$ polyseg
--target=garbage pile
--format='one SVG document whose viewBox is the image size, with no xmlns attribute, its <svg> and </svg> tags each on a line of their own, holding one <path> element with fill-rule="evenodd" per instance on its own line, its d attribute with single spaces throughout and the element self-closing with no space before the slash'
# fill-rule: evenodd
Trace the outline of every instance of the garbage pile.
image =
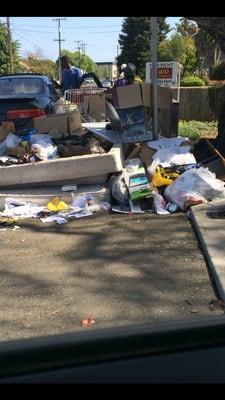
<svg viewBox="0 0 225 400">
<path fill-rule="evenodd" d="M 90 216 L 97 212 L 115 212 L 132 214 L 149 212 L 163 215 L 181 211 L 187 213 L 191 206 L 220 198 L 225 198 L 225 189 L 223 180 L 217 179 L 217 174 L 208 169 L 207 165 L 214 166 L 219 170 L 225 160 L 210 158 L 209 163 L 197 162 L 188 139 L 183 137 L 171 137 L 172 103 L 172 90 L 165 87 L 158 87 L 159 126 L 162 136 L 157 140 L 153 140 L 151 129 L 152 114 L 151 101 L 151 85 L 146 82 L 115 89 L 115 110 L 109 107 L 107 116 L 110 121 L 105 121 L 106 113 L 105 97 L 99 94 L 88 96 L 82 95 L 82 102 L 98 122 L 104 119 L 104 123 L 81 124 L 81 117 L 77 107 L 68 112 L 65 101 L 59 102 L 56 114 L 33 118 L 31 125 L 24 130 L 17 130 L 9 120 L 0 129 L 0 166 L 7 166 L 17 164 L 39 164 L 7 169 L 1 168 L 0 187 L 41 185 L 72 180 L 72 184 L 83 183 L 103 183 L 110 188 L 111 200 L 107 203 L 101 202 L 88 194 L 76 194 L 76 190 L 71 191 L 69 202 L 63 196 L 54 198 L 44 206 L 27 202 L 21 202 L 7 196 L 4 211 L 0 213 L 0 219 L 38 218 L 43 222 L 65 223 L 72 219 Z M 41 164 L 40 161 L 57 160 L 50 163 Z M 76 100 L 79 93 L 70 93 L 72 97 L 76 94 Z M 61 157 L 65 160 L 58 161 Z"/>
<path fill-rule="evenodd" d="M 30 202 L 19 201 L 12 198 L 6 198 L 4 211 L 0 213 L 0 225 L 8 225 L 17 222 L 22 219 L 33 218 L 39 219 L 43 223 L 56 221 L 59 224 L 66 224 L 70 219 L 86 217 L 89 216 L 98 211 L 106 212 L 110 210 L 111 206 L 108 202 L 99 202 L 93 195 L 89 194 L 77 195 L 76 197 L 71 191 L 70 201 L 66 202 L 63 198 L 57 197 L 52 198 L 44 207 Z"/>
<path fill-rule="evenodd" d="M 51 136 L 50 134 L 38 133 L 37 129 L 34 128 L 30 129 L 26 129 L 24 133 L 18 132 L 17 134 L 13 133 L 9 133 L 5 139 L 0 144 L 0 165 L 5 166 L 57 159 L 61 157 L 69 157 L 88 154 L 103 154 L 110 150 L 111 146 L 109 143 L 104 142 L 95 137 L 91 133 L 87 132 L 82 135 L 73 135 L 58 139 Z"/>
<path fill-rule="evenodd" d="M 186 212 L 194 205 L 204 203 L 219 198 L 225 198 L 225 186 L 223 181 L 216 178 L 215 174 L 197 163 L 194 156 L 190 151 L 188 139 L 178 137 L 169 139 L 165 138 L 142 144 L 136 157 L 131 159 L 127 158 L 123 164 L 123 169 L 120 173 L 112 174 L 109 180 L 109 185 L 111 192 L 111 202 L 102 202 L 90 193 L 76 194 L 76 187 L 71 187 L 70 195 L 53 198 L 44 206 L 28 202 L 23 202 L 10 198 L 6 198 L 4 211 L 0 213 L 0 223 L 11 221 L 17 222 L 21 219 L 30 218 L 38 218 L 42 223 L 53 222 L 64 224 L 73 219 L 91 216 L 97 212 L 115 212 L 131 214 L 149 212 L 163 215 L 181 211 Z M 45 135 L 42 135 L 44 141 Z"/>
<path fill-rule="evenodd" d="M 143 144 L 145 152 L 144 158 L 141 149 L 139 153 L 139 158 L 125 160 L 123 171 L 118 175 L 112 176 L 110 181 L 112 193 L 113 203 L 112 209 L 117 212 L 126 213 L 156 212 L 158 214 L 167 214 L 179 211 L 187 212 L 191 206 L 207 202 L 219 198 L 225 198 L 225 185 L 223 181 L 216 178 L 216 175 L 196 161 L 195 156 L 191 153 L 189 143 L 187 138 L 179 137 L 168 139 L 164 138 Z"/>
</svg>

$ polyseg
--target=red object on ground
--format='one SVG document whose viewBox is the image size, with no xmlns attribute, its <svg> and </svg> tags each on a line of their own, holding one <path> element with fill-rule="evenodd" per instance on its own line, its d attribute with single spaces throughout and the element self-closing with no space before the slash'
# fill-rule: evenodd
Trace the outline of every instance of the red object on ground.
<svg viewBox="0 0 225 400">
<path fill-rule="evenodd" d="M 95 321 L 91 318 L 86 318 L 81 321 L 81 325 L 84 327 L 89 327 L 95 324 Z"/>
</svg>

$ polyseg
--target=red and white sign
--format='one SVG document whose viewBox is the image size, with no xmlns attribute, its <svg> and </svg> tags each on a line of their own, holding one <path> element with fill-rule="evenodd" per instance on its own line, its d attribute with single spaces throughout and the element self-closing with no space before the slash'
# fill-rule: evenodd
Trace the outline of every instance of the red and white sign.
<svg viewBox="0 0 225 400">
<path fill-rule="evenodd" d="M 180 75 L 181 65 L 177 62 L 158 62 L 157 65 L 157 72 L 158 84 L 160 85 L 164 85 L 179 86 L 180 82 Z M 151 83 L 151 77 L 152 63 L 146 63 L 146 82 Z"/>
</svg>

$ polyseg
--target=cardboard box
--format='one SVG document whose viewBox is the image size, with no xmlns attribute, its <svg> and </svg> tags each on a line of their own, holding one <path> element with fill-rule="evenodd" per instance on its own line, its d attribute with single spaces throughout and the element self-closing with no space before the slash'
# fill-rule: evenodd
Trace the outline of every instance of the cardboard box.
<svg viewBox="0 0 225 400">
<path fill-rule="evenodd" d="M 19 158 L 23 157 L 27 151 L 24 147 L 20 146 L 18 147 L 7 147 L 6 152 L 7 155 Z"/>
<path fill-rule="evenodd" d="M 143 106 L 148 107 L 151 109 L 152 107 L 152 99 L 151 101 L 152 93 L 152 85 L 148 83 L 144 82 L 145 83 L 140 84 L 142 98 L 142 102 Z"/>
<path fill-rule="evenodd" d="M 122 129 L 127 129 L 132 126 L 139 124 L 144 124 L 145 122 L 145 110 L 143 106 L 138 106 L 140 107 L 135 107 L 123 109 L 118 109 L 118 114 L 119 116 Z"/>
<path fill-rule="evenodd" d="M 165 137 L 171 137 L 172 135 L 172 112 L 173 108 L 172 95 L 172 91 L 170 88 L 166 87 L 158 86 L 158 126 L 160 130 L 160 134 Z"/>
<path fill-rule="evenodd" d="M 1 125 L 0 128 L 0 143 L 5 140 L 8 135 L 8 131 L 6 131 Z"/>
<path fill-rule="evenodd" d="M 76 131 L 81 129 L 82 127 L 80 113 L 79 111 L 71 111 L 68 115 L 68 129 L 67 129 L 70 134 L 71 134 Z"/>
<path fill-rule="evenodd" d="M 143 105 L 141 90 L 141 89 L 139 84 L 133 84 L 131 85 L 114 88 L 112 89 L 114 106 L 120 109 L 124 109 L 141 106 Z"/>
<path fill-rule="evenodd" d="M 94 95 L 89 96 L 88 114 L 89 114 L 91 118 L 92 118 L 97 122 L 105 121 L 106 117 L 105 97 L 98 94 Z"/>
<path fill-rule="evenodd" d="M 60 137 L 68 135 L 68 115 L 67 113 L 63 114 L 55 114 L 46 116 L 42 116 L 34 118 L 33 119 L 31 124 L 34 129 L 35 127 L 38 131 L 38 133 L 48 133 L 52 136 L 56 138 L 60 138 Z"/>
<path fill-rule="evenodd" d="M 140 167 L 130 172 L 126 172 L 125 177 L 125 182 L 128 188 L 129 193 L 131 200 L 132 201 L 136 201 L 141 199 L 142 198 L 147 198 L 152 197 L 152 191 L 151 191 L 147 175 L 146 176 L 145 168 L 142 166 L 138 166 Z"/>
<path fill-rule="evenodd" d="M 141 143 L 140 148 L 140 157 L 145 167 L 147 172 L 147 176 L 150 178 L 148 171 L 148 166 L 149 168 L 153 161 L 153 157 L 156 152 L 154 149 L 149 148 L 147 143 Z"/>
<path fill-rule="evenodd" d="M 62 113 L 45 116 L 42 116 L 34 118 L 31 123 L 32 127 L 37 129 L 39 133 L 48 133 L 55 138 L 59 138 L 63 136 L 67 136 L 72 133 L 82 128 L 81 121 L 80 112 L 76 110 L 66 113 Z"/>
<path fill-rule="evenodd" d="M 225 180 L 225 159 L 223 156 L 207 138 L 206 140 L 206 144 L 211 154 L 211 157 L 201 162 L 202 166 L 209 169 L 212 172 L 216 174 L 216 177 L 222 180 Z"/>
<path fill-rule="evenodd" d="M 1 126 L 2 124 L 2 128 L 6 130 L 9 133 L 15 133 L 15 126 L 13 122 L 9 121 L 2 121 Z"/>
<path fill-rule="evenodd" d="M 113 90 L 113 94 L 114 104 L 118 111 L 118 114 L 123 115 L 122 110 L 127 113 L 129 108 L 131 109 L 142 106 L 145 111 L 145 129 L 151 130 L 152 126 L 152 84 L 144 82 L 144 83 L 115 88 Z M 173 109 L 172 92 L 171 88 L 165 87 L 158 85 L 157 97 L 158 109 L 158 125 L 161 135 L 167 137 L 172 137 L 172 111 Z M 141 126 L 138 127 L 141 129 Z"/>
</svg>

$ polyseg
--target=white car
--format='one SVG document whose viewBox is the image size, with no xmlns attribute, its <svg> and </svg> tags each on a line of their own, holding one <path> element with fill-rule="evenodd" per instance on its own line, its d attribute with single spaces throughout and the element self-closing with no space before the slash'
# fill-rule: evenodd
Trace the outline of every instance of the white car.
<svg viewBox="0 0 225 400">
<path fill-rule="evenodd" d="M 104 81 L 101 81 L 103 87 L 107 88 L 111 88 L 112 86 L 112 85 L 111 81 L 107 80 L 102 80 Z"/>
</svg>

